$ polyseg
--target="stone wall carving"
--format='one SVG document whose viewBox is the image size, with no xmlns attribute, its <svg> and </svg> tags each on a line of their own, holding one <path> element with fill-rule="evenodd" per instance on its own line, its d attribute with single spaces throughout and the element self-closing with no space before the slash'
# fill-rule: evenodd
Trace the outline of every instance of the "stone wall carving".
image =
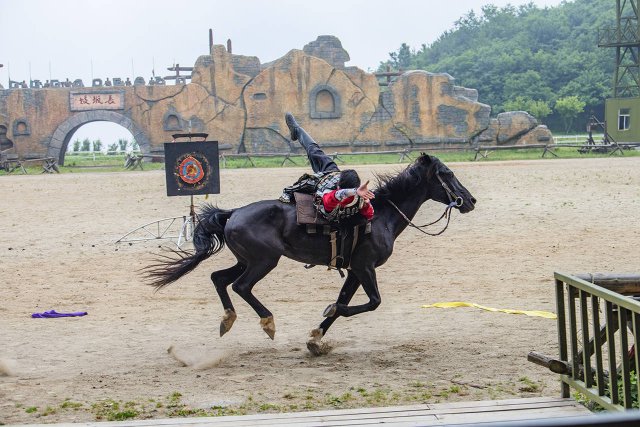
<svg viewBox="0 0 640 427">
<path fill-rule="evenodd" d="M 36 82 L 11 82 L 9 89 L 0 89 L 0 124 L 2 144 L 20 154 L 31 153 L 53 156 L 64 162 L 64 153 L 73 134 L 79 127 L 92 121 L 105 120 L 121 124 L 132 132 L 144 153 L 158 153 L 176 131 L 204 132 L 234 152 L 289 152 L 300 148 L 290 142 L 283 114 L 289 110 L 321 146 L 342 152 L 389 150 L 401 148 L 420 149 L 424 147 L 465 146 L 490 141 L 503 144 L 544 139 L 547 134 L 530 116 L 519 113 L 499 115 L 497 119 L 490 119 L 490 107 L 479 102 L 477 90 L 457 86 L 450 75 L 416 71 L 405 72 L 382 90 L 375 75 L 354 67 L 343 66 L 350 58 L 338 39 L 332 36 L 321 36 L 300 50 L 294 49 L 275 61 L 262 65 L 257 57 L 231 54 L 223 45 L 211 45 L 210 53 L 199 57 L 192 68 L 179 68 L 192 72 L 189 76 L 152 77 L 148 82 L 142 77 L 128 78 L 95 79 L 88 88 L 79 80 Z"/>
<path fill-rule="evenodd" d="M 340 94 L 331 85 L 319 84 L 311 90 L 309 97 L 309 114 L 312 119 L 325 119 L 330 118 L 332 119 L 341 117 L 342 113 L 342 100 Z"/>
</svg>

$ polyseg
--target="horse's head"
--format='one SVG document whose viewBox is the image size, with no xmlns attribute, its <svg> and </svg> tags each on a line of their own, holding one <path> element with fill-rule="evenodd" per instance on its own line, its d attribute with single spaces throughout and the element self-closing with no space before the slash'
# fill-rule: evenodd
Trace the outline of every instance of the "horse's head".
<svg viewBox="0 0 640 427">
<path fill-rule="evenodd" d="M 476 200 L 471 194 L 459 181 L 451 170 L 437 158 L 423 153 L 417 161 L 426 167 L 430 185 L 429 189 L 431 199 L 456 208 L 462 213 L 466 213 L 472 211 L 475 207 Z"/>
</svg>

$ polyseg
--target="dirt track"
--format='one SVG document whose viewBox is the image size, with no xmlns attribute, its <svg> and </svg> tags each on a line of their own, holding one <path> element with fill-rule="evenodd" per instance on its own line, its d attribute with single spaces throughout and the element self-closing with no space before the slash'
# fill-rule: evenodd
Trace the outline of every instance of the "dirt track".
<svg viewBox="0 0 640 427">
<path fill-rule="evenodd" d="M 481 399 L 558 394 L 557 377 L 525 360 L 530 349 L 555 355 L 556 330 L 554 320 L 480 311 L 472 308 L 424 309 L 420 305 L 443 301 L 469 301 L 492 307 L 554 311 L 552 271 L 639 273 L 640 158 L 461 163 L 449 165 L 478 200 L 477 209 L 468 215 L 455 214 L 445 235 L 433 238 L 408 229 L 397 239 L 394 255 L 377 273 L 383 303 L 376 311 L 337 321 L 326 338 L 336 347 L 328 356 L 313 358 L 304 348 L 308 332 L 320 323 L 322 310 L 337 297 L 341 282 L 339 275 L 319 267 L 308 270 L 286 259 L 256 287 L 256 294 L 275 315 L 277 334 L 273 342 L 260 329 L 256 313 L 232 294 L 239 316 L 232 330 L 222 338 L 217 337 L 222 308 L 208 277 L 212 270 L 232 265 L 228 251 L 204 263 L 197 270 L 159 293 L 144 285 L 137 271 L 158 251 L 158 242 L 113 245 L 127 231 L 152 220 L 187 213 L 187 198 L 166 197 L 163 172 L 102 173 L 0 177 L 0 423 L 25 423 L 106 419 L 115 412 L 111 399 L 147 417 L 194 413 L 214 406 L 228 407 L 220 412 L 244 412 Z M 222 170 L 222 194 L 209 199 L 224 209 L 275 196 L 306 168 Z M 31 319 L 29 314 L 54 309 L 61 312 L 87 311 L 89 316 L 63 319 Z M 441 214 L 442 206 L 429 202 L 418 212 L 416 223 L 428 222 Z M 398 170 L 399 166 L 360 167 L 361 175 Z M 166 353 L 170 344 L 190 366 L 183 366 Z"/>
</svg>

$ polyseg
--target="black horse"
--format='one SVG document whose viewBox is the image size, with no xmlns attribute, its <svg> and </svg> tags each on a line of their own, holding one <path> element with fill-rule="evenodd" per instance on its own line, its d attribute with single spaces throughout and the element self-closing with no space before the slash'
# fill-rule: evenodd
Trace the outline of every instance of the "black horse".
<svg viewBox="0 0 640 427">
<path fill-rule="evenodd" d="M 183 253 L 179 259 L 168 258 L 146 268 L 149 283 L 159 289 L 175 281 L 195 268 L 199 263 L 222 250 L 226 244 L 238 260 L 231 268 L 212 272 L 211 278 L 225 310 L 220 326 L 220 336 L 229 331 L 237 317 L 227 290 L 229 285 L 259 314 L 261 327 L 273 339 L 276 330 L 272 314 L 252 293 L 253 286 L 275 268 L 282 256 L 304 263 L 317 265 L 328 264 L 330 248 L 327 238 L 320 233 L 308 234 L 305 226 L 296 224 L 296 207 L 273 200 L 265 200 L 232 210 L 225 210 L 209 205 L 204 206 L 199 214 L 199 221 L 194 231 L 194 253 Z M 337 301 L 324 310 L 324 319 L 317 329 L 312 330 L 307 346 L 312 353 L 320 354 L 327 348 L 320 340 L 339 316 L 347 317 L 376 309 L 381 301 L 377 283 L 375 269 L 386 262 L 392 253 L 394 241 L 408 225 L 422 204 L 430 198 L 447 205 L 446 214 L 454 207 L 464 214 L 474 209 L 476 200 L 456 178 L 451 170 L 435 157 L 423 154 L 397 176 L 379 176 L 375 197 L 372 201 L 375 212 L 370 233 L 361 239 L 352 256 L 350 269 Z M 352 306 L 348 305 L 360 285 L 369 299 L 368 303 Z"/>
</svg>

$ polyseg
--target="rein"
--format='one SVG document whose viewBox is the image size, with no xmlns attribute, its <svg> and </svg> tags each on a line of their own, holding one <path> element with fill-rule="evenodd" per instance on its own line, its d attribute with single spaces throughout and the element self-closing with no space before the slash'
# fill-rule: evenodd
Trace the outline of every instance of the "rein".
<svg viewBox="0 0 640 427">
<path fill-rule="evenodd" d="M 463 198 L 454 193 L 442 179 L 437 172 L 436 175 L 447 195 L 449 199 L 449 203 L 440 217 L 436 220 L 430 223 L 424 225 L 418 226 L 413 223 L 398 207 L 395 203 L 388 199 L 387 202 L 392 205 L 408 224 L 408 225 L 429 236 L 437 236 L 442 234 L 448 228 L 451 216 L 451 212 L 453 208 L 462 206 L 464 202 Z M 447 221 L 443 229 L 437 233 L 431 233 L 422 229 L 435 224 L 446 217 Z"/>
<path fill-rule="evenodd" d="M 443 233 L 448 227 L 450 221 L 451 213 L 452 208 L 457 206 L 456 201 L 450 202 L 445 209 L 444 213 L 436 220 L 430 223 L 423 225 L 419 226 L 414 224 L 391 200 L 387 200 L 388 203 L 395 208 L 400 215 L 404 218 L 408 225 L 429 236 L 437 236 Z M 440 232 L 436 233 L 431 233 L 421 229 L 433 225 L 437 223 L 444 218 L 445 216 L 447 219 L 446 225 L 444 227 Z"/>
</svg>

